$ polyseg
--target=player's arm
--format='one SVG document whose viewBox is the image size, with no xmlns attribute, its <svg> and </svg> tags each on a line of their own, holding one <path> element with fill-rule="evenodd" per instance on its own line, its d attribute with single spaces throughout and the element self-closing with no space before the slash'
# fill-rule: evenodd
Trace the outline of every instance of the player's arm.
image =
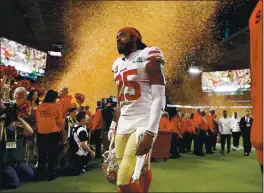
<svg viewBox="0 0 264 193">
<path fill-rule="evenodd" d="M 159 56 L 149 57 L 148 62 L 146 65 L 146 71 L 147 71 L 150 83 L 152 98 L 153 99 L 150 114 L 150 118 L 148 126 L 144 135 L 142 139 L 137 145 L 136 151 L 136 155 L 143 155 L 149 152 L 151 148 L 153 143 L 153 139 L 158 133 L 159 121 L 161 117 L 162 113 L 162 112 L 165 108 L 166 101 L 165 96 L 165 82 L 163 70 L 163 66 L 164 62 L 163 58 L 158 55 Z"/>
<path fill-rule="evenodd" d="M 18 121 L 19 121 L 18 125 L 22 127 L 20 128 L 23 128 L 23 134 L 26 136 L 31 136 L 33 134 L 33 130 L 29 124 L 21 118 L 19 117 L 18 116 Z"/>
<path fill-rule="evenodd" d="M 112 120 L 108 134 L 108 140 L 111 141 L 115 135 L 118 121 L 120 116 L 120 102 L 118 99 L 117 104 L 117 105 L 114 111 L 113 120 Z M 117 97 L 119 97 L 120 92 L 118 88 Z M 112 71 L 114 74 L 114 67 L 113 65 Z"/>
<path fill-rule="evenodd" d="M 158 133 L 158 128 L 160 117 L 161 119 L 162 111 L 164 110 L 166 101 L 165 96 L 165 82 L 162 63 L 156 60 L 152 61 L 151 61 L 146 65 L 146 69 L 149 77 L 151 89 L 151 92 L 153 100 L 150 113 L 150 118 L 148 126 L 146 130 L 146 133 L 154 136 Z"/>
<path fill-rule="evenodd" d="M 88 136 L 86 132 L 85 131 L 81 131 L 78 136 L 80 140 L 80 146 L 84 151 L 89 153 L 92 158 L 94 158 L 95 154 L 91 149 L 89 146 L 88 141 Z"/>
<path fill-rule="evenodd" d="M 114 111 L 113 118 L 113 120 L 112 120 L 108 134 L 108 139 L 110 142 L 115 135 L 117 126 L 117 125 L 120 115 L 120 106 L 119 102 L 118 102 L 116 107 Z"/>
</svg>

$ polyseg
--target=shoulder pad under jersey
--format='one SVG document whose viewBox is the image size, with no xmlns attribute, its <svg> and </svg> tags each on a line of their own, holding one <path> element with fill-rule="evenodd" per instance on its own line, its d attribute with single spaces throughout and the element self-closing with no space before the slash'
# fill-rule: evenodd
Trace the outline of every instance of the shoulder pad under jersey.
<svg viewBox="0 0 264 193">
<path fill-rule="evenodd" d="M 148 46 L 150 47 L 146 47 L 143 51 L 143 57 L 147 60 L 152 61 L 150 60 L 155 60 L 163 64 L 164 66 L 165 62 L 164 57 L 162 52 L 158 47 L 152 46 Z"/>
</svg>

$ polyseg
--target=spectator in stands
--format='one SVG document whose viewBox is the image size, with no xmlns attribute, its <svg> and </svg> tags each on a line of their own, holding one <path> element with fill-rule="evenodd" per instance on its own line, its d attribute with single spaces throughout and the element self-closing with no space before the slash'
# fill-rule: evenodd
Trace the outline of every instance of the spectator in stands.
<svg viewBox="0 0 264 193">
<path fill-rule="evenodd" d="M 91 121 L 93 120 L 93 118 L 92 114 L 89 110 L 89 106 L 85 106 L 85 108 L 84 106 L 85 110 Z"/>
<path fill-rule="evenodd" d="M 24 148 L 23 144 L 24 140 L 24 136 L 29 136 L 33 134 L 33 131 L 29 124 L 27 124 L 21 117 L 15 118 L 10 116 L 8 117 L 6 116 L 5 120 L 0 122 L 0 127 L 3 132 L 3 139 L 0 146 L 6 147 L 4 152 L 2 170 L 1 169 L 2 186 L 3 188 L 12 189 L 17 188 L 21 181 L 29 181 L 33 180 L 34 174 L 33 170 L 24 160 L 25 156 L 24 155 Z M 14 113 L 17 111 L 13 111 Z"/>
<path fill-rule="evenodd" d="M 225 109 L 223 112 L 223 116 L 219 121 L 219 131 L 221 134 L 221 154 L 224 155 L 225 155 L 225 144 L 227 140 L 227 153 L 230 154 L 230 145 L 232 130 L 232 120 L 228 117 L 227 112 Z"/>
<path fill-rule="evenodd" d="M 4 89 L 7 79 L 7 76 L 3 76 L 2 80 L 1 78 L 0 81 L 0 98 L 3 99 L 5 94 L 3 89 Z"/>
<path fill-rule="evenodd" d="M 31 107 L 32 109 L 36 109 L 40 102 L 39 96 L 37 91 L 33 90 L 31 91 L 30 91 L 27 97 L 27 100 L 31 103 Z"/>
<path fill-rule="evenodd" d="M 25 158 L 27 162 L 29 161 L 33 154 L 36 158 L 37 157 L 36 134 L 36 109 L 40 102 L 38 94 L 39 93 L 33 90 L 28 94 L 27 99 L 30 102 L 31 106 L 31 115 L 26 118 L 27 123 L 30 125 L 34 132 L 32 136 L 31 137 L 27 137 L 25 149 L 26 150 L 26 154 Z"/>
<path fill-rule="evenodd" d="M 10 97 L 8 98 L 12 101 L 14 101 L 14 91 L 16 90 L 12 89 L 10 92 Z"/>
<path fill-rule="evenodd" d="M 76 103 L 72 103 L 72 107 L 77 109 L 77 104 Z"/>
<path fill-rule="evenodd" d="M 101 109 L 97 108 L 93 118 L 92 124 L 91 135 L 91 141 L 94 145 L 95 143 L 96 154 L 96 158 L 100 158 L 102 157 L 101 148 L 101 132 L 103 125 L 103 121 Z"/>
<path fill-rule="evenodd" d="M 61 107 L 63 116 L 64 119 L 67 115 L 68 110 L 72 107 L 72 97 L 73 96 L 69 95 L 69 91 L 68 88 L 65 87 L 61 89 L 59 93 L 59 95 L 60 101 L 59 99 L 58 103 Z"/>
<path fill-rule="evenodd" d="M 239 151 L 239 140 L 241 135 L 240 124 L 240 117 L 239 117 L 237 112 L 234 112 L 232 116 L 232 128 L 233 144 L 233 150 L 237 151 L 238 149 Z"/>
<path fill-rule="evenodd" d="M 22 118 L 27 117 L 31 115 L 31 105 L 29 100 L 27 100 L 27 90 L 23 87 L 19 87 L 15 89 L 14 93 L 14 97 L 18 110 L 18 115 Z"/>
<path fill-rule="evenodd" d="M 246 112 L 246 116 L 242 117 L 240 121 L 240 127 L 243 138 L 244 154 L 246 156 L 247 156 L 251 155 L 251 151 L 252 147 L 250 139 L 251 128 L 253 123 L 253 119 L 250 116 L 250 114 L 248 110 Z"/>
<path fill-rule="evenodd" d="M 39 149 L 38 165 L 37 172 L 37 180 L 44 180 L 45 176 L 44 176 L 46 168 L 46 164 L 48 161 L 48 181 L 54 180 L 56 178 L 55 171 L 55 167 L 57 163 L 58 153 L 58 146 L 61 136 L 60 131 L 64 137 L 64 143 L 68 142 L 64 131 L 63 126 L 63 118 L 62 111 L 60 105 L 55 102 L 58 97 L 58 93 L 53 90 L 49 90 L 46 94 L 42 104 L 37 107 L 36 117 L 37 123 L 37 141 Z"/>
<path fill-rule="evenodd" d="M 82 112 L 86 113 L 85 107 L 83 106 L 79 106 L 78 111 L 78 112 Z"/>
<path fill-rule="evenodd" d="M 7 76 L 3 76 L 3 77 L 0 84 L 0 99 L 4 101 L 9 101 L 10 99 L 10 85 L 6 84 L 7 80 Z"/>
<path fill-rule="evenodd" d="M 79 112 L 76 117 L 77 122 L 74 126 L 72 130 L 72 143 L 70 143 L 70 147 L 75 154 L 73 159 L 76 175 L 80 175 L 81 172 L 85 170 L 85 166 L 87 166 L 87 164 L 90 158 L 94 158 L 95 157 L 95 153 L 91 150 L 90 146 L 88 143 L 88 133 L 86 128 L 87 118 L 88 118 L 84 112 Z"/>
</svg>

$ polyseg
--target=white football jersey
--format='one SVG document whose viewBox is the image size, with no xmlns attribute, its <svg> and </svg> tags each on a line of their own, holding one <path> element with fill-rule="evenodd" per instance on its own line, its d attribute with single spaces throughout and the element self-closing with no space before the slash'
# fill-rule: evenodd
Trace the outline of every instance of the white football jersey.
<svg viewBox="0 0 264 193">
<path fill-rule="evenodd" d="M 148 63 L 154 60 L 157 60 L 164 64 L 164 60 L 162 51 L 156 47 L 146 47 L 145 49 L 137 51 L 133 53 L 126 57 L 119 57 L 114 63 L 112 69 L 114 76 L 115 81 L 118 87 L 119 94 L 118 98 L 120 103 L 121 111 L 121 115 L 117 129 L 117 133 L 128 133 L 120 130 L 120 126 L 124 130 L 125 126 L 127 130 L 135 129 L 138 127 L 147 127 L 150 114 L 152 102 L 151 88 L 149 81 L 148 75 L 145 68 Z M 124 124 L 119 124 L 122 122 Z"/>
</svg>

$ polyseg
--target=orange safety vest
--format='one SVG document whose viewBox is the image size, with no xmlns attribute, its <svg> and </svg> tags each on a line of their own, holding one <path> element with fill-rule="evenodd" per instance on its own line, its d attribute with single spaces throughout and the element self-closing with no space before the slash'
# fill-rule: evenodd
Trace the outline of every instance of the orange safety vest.
<svg viewBox="0 0 264 193">
<path fill-rule="evenodd" d="M 263 165 L 263 134 L 262 136 L 263 128 L 263 71 L 263 36 L 263 10 L 262 5 L 263 7 L 263 1 L 259 1 L 251 15 L 249 22 L 250 36 L 250 55 L 251 73 L 252 81 L 251 96 L 253 109 L 252 114 L 254 118 L 252 127 L 251 132 L 251 142 L 256 149 L 257 157 L 259 164 Z"/>
<path fill-rule="evenodd" d="M 168 117 L 166 116 L 162 116 L 160 120 L 159 127 L 159 129 L 168 130 L 169 130 L 169 122 L 170 122 Z"/>
<path fill-rule="evenodd" d="M 95 112 L 92 122 L 92 132 L 98 129 L 102 129 L 103 125 L 103 122 L 102 113 L 99 109 Z"/>
<path fill-rule="evenodd" d="M 56 103 L 41 103 L 41 104 L 37 106 L 36 115 L 37 129 L 38 133 L 45 134 L 51 133 L 54 132 L 60 132 L 60 131 L 62 128 L 64 121 L 63 119 L 61 107 Z"/>
<path fill-rule="evenodd" d="M 214 118 L 209 112 L 206 116 L 206 121 L 207 119 L 208 126 L 212 133 L 213 132 L 214 132 L 215 127 L 214 124 Z"/>
</svg>

